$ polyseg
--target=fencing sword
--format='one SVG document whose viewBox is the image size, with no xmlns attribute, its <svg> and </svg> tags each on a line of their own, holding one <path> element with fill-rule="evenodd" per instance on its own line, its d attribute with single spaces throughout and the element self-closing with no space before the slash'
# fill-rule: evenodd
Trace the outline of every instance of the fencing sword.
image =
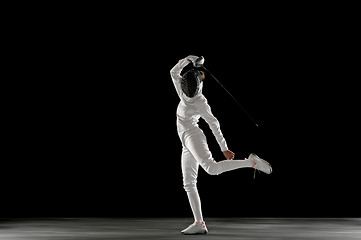
<svg viewBox="0 0 361 240">
<path fill-rule="evenodd" d="M 228 94 L 237 104 L 241 109 L 247 116 L 255 125 L 256 127 L 260 127 L 259 126 L 256 122 L 251 116 L 245 109 L 235 98 L 223 85 L 204 65 L 204 60 L 203 56 L 201 56 L 194 62 L 194 66 L 198 68 L 202 68 L 203 69 L 221 86 Z"/>
</svg>

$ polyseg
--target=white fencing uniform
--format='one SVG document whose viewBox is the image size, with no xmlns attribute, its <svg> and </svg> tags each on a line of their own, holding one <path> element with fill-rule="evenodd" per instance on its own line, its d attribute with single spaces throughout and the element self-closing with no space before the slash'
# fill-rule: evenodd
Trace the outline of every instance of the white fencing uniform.
<svg viewBox="0 0 361 240">
<path fill-rule="evenodd" d="M 207 122 L 220 147 L 222 152 L 228 150 L 227 144 L 220 129 L 220 125 L 218 121 L 213 115 L 205 97 L 202 93 L 203 81 L 199 88 L 199 92 L 192 98 L 187 97 L 182 91 L 181 84 L 182 77 L 180 74 L 183 68 L 190 63 L 188 59 L 193 62 L 199 57 L 195 56 L 189 56 L 181 60 L 171 69 L 170 73 L 177 92 L 180 98 L 180 102 L 177 109 L 177 131 L 183 147 L 181 160 L 182 164 L 183 183 L 185 191 L 187 192 L 190 204 L 196 221 L 201 223 L 203 220 L 201 209 L 201 205 L 196 185 L 199 165 L 208 173 L 212 175 L 217 175 L 223 172 L 245 167 L 252 167 L 253 163 L 249 160 L 227 160 L 216 162 L 213 158 L 208 146 L 204 133 L 198 126 L 198 121 L 201 116 Z"/>
</svg>

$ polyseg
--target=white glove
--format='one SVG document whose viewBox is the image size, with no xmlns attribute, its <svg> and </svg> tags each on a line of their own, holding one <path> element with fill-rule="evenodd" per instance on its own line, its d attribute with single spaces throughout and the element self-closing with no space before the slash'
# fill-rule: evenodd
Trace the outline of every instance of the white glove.
<svg viewBox="0 0 361 240">
<path fill-rule="evenodd" d="M 187 58 L 188 61 L 193 63 L 193 66 L 195 62 L 198 58 L 198 56 L 193 55 L 189 55 Z"/>
<path fill-rule="evenodd" d="M 202 65 L 203 65 L 205 60 L 203 56 L 200 57 L 193 62 L 194 67 L 198 67 L 196 68 L 202 67 Z"/>
</svg>

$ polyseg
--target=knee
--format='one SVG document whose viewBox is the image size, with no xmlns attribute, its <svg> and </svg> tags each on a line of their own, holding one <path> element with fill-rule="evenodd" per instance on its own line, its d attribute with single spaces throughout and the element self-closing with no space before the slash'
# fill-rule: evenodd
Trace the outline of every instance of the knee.
<svg viewBox="0 0 361 240">
<path fill-rule="evenodd" d="M 190 192 L 195 191 L 196 187 L 196 182 L 194 181 L 185 181 L 183 185 L 183 187 L 186 192 Z"/>
<path fill-rule="evenodd" d="M 220 173 L 219 167 L 220 167 L 217 162 L 215 162 L 205 167 L 204 168 L 207 173 L 211 175 L 219 175 Z"/>
<path fill-rule="evenodd" d="M 208 174 L 213 175 L 218 175 L 219 173 L 216 167 L 210 167 L 208 171 L 207 172 Z"/>
</svg>

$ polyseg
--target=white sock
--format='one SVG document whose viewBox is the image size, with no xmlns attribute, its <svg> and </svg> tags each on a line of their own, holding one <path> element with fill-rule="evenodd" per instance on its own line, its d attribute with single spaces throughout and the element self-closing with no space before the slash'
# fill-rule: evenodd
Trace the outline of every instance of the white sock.
<svg viewBox="0 0 361 240">
<path fill-rule="evenodd" d="M 187 192 L 188 197 L 189 201 L 194 217 L 194 218 L 197 223 L 201 223 L 203 220 L 203 218 L 201 208 L 201 203 L 197 188 L 193 188 L 192 190 Z"/>
<path fill-rule="evenodd" d="M 233 170 L 240 168 L 254 167 L 253 166 L 254 163 L 250 160 L 246 159 L 247 160 L 226 160 L 218 162 L 218 165 L 221 171 L 220 173 L 221 173 Z"/>
</svg>

